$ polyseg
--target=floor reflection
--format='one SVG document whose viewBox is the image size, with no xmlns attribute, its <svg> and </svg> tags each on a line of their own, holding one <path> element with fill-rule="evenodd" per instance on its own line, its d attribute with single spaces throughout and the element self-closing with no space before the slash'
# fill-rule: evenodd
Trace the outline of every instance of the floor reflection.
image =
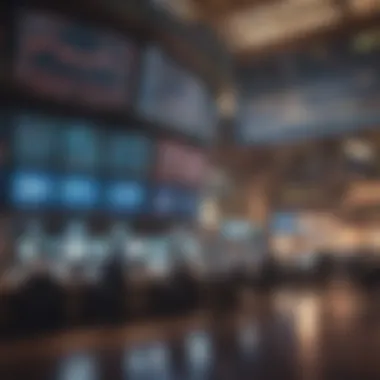
<svg viewBox="0 0 380 380">
<path fill-rule="evenodd" d="M 322 291 L 287 291 L 262 297 L 249 309 L 229 320 L 221 321 L 210 318 L 197 326 L 188 326 L 177 334 L 171 334 L 173 329 L 170 325 L 157 327 L 166 338 L 157 340 L 157 334 L 149 341 L 149 334 L 144 334 L 144 339 L 136 343 L 136 336 L 131 344 L 123 333 L 118 339 L 116 332 L 113 346 L 97 344 L 93 349 L 80 352 L 52 355 L 42 354 L 34 358 L 25 351 L 21 365 L 16 361 L 0 361 L 0 379 L 9 380 L 33 379 L 64 380 L 211 380 L 279 379 L 283 380 L 348 379 L 380 379 L 380 362 L 377 357 L 380 350 L 380 320 L 376 305 L 378 301 L 359 294 L 351 289 L 341 287 Z M 370 327 L 367 321 L 367 315 L 372 315 Z"/>
<path fill-rule="evenodd" d="M 88 354 L 84 353 L 85 354 L 76 354 L 63 359 L 61 363 L 58 371 L 57 380 L 97 380 L 99 379 L 96 359 L 92 356 Z"/>
<path fill-rule="evenodd" d="M 170 363 L 171 364 L 170 356 L 171 354 L 165 342 L 152 342 L 143 347 L 134 348 L 126 352 L 125 366 L 124 368 L 127 379 L 146 380 L 150 379 L 165 380 L 173 379 Z"/>
</svg>

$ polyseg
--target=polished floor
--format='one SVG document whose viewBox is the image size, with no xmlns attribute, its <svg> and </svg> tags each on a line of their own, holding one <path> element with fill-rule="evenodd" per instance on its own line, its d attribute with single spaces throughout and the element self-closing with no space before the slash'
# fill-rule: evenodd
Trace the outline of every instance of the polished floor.
<svg viewBox="0 0 380 380">
<path fill-rule="evenodd" d="M 63 333 L 57 336 L 0 345 L 0 380 L 7 380 L 128 380 L 220 380 L 237 380 L 254 379 L 265 380 L 326 379 L 349 380 L 380 379 L 380 294 L 365 295 L 344 284 L 335 284 L 324 290 L 283 290 L 267 295 L 255 295 L 249 294 L 242 298 L 242 311 L 233 316 L 214 316 L 205 313 L 178 320 L 131 326 L 121 329 L 73 332 Z"/>
</svg>

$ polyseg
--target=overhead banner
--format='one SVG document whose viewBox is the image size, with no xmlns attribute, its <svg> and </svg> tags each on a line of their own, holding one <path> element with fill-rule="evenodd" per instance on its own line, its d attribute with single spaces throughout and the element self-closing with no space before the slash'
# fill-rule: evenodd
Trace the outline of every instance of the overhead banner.
<svg viewBox="0 0 380 380">
<path fill-rule="evenodd" d="M 129 104 L 131 97 L 132 83 L 136 60 L 136 50 L 131 42 L 122 37 L 71 21 L 57 15 L 46 12 L 30 11 L 21 11 L 18 16 L 16 35 L 17 39 L 15 63 L 15 70 L 16 80 L 22 85 L 42 95 L 49 96 L 61 101 L 80 104 L 94 107 L 119 108 Z"/>
<path fill-rule="evenodd" d="M 216 107 L 209 93 L 199 78 L 192 74 L 186 70 L 156 47 L 149 47 L 145 54 L 143 73 L 143 79 L 138 107 L 141 113 L 151 120 L 159 122 L 166 125 L 172 129 L 182 132 L 185 134 L 205 139 L 213 138 L 216 125 Z"/>
</svg>

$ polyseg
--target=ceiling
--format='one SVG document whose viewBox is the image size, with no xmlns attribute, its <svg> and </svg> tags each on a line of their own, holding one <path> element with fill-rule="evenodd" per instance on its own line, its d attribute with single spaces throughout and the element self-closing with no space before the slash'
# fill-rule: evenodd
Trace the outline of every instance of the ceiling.
<svg viewBox="0 0 380 380">
<path fill-rule="evenodd" d="M 154 0 L 183 19 L 194 21 L 201 21 L 211 25 L 226 43 L 231 51 L 237 56 L 256 55 L 272 49 L 276 50 L 290 43 L 315 37 L 327 32 L 335 32 L 342 29 L 356 26 L 360 27 L 378 17 L 380 13 L 380 0 Z"/>
</svg>

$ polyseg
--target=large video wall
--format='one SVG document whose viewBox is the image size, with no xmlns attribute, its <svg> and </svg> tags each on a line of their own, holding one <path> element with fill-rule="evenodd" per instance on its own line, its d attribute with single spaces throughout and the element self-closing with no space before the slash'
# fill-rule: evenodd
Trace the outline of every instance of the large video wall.
<svg viewBox="0 0 380 380">
<path fill-rule="evenodd" d="M 126 241 L 133 225 L 141 221 L 162 224 L 175 220 L 179 223 L 195 222 L 200 192 L 207 167 L 207 143 L 214 133 L 216 112 L 210 91 L 205 84 L 158 47 L 153 48 L 120 33 L 97 27 L 52 12 L 23 9 L 16 12 L 15 30 L 6 37 L 15 42 L 10 81 L 16 93 L 27 100 L 3 109 L 1 121 L 1 147 L 5 146 L 7 153 L 0 174 L 2 198 L 13 222 L 15 250 L 21 260 L 34 257 L 37 251 L 42 255 L 56 255 L 65 250 L 67 257 L 82 258 L 85 251 L 91 251 L 92 259 L 104 256 L 105 246 L 121 249 L 115 241 Z M 145 248 L 131 248 L 131 255 L 138 255 L 137 251 L 158 252 L 154 259 L 150 260 L 158 269 L 162 265 L 167 239 L 164 231 L 144 238 Z M 152 50 L 159 59 L 152 58 Z M 118 235 L 115 230 L 124 231 Z"/>
<path fill-rule="evenodd" d="M 254 66 L 242 76 L 242 92 L 239 119 L 239 140 L 243 143 L 265 144 L 289 142 L 317 138 L 328 135 L 335 135 L 372 128 L 380 122 L 379 106 L 380 96 L 378 59 L 379 50 L 358 50 L 353 39 L 342 40 L 308 51 L 288 56 L 284 59 L 278 57 L 273 61 Z"/>
<path fill-rule="evenodd" d="M 133 88 L 133 75 L 136 69 L 137 59 L 137 50 L 130 40 L 124 37 L 77 23 L 57 15 L 38 11 L 19 11 L 16 29 L 16 40 L 15 75 L 17 80 L 21 85 L 45 95 L 53 97 L 62 101 L 79 103 L 99 107 L 122 107 L 127 105 L 131 100 Z"/>
</svg>

